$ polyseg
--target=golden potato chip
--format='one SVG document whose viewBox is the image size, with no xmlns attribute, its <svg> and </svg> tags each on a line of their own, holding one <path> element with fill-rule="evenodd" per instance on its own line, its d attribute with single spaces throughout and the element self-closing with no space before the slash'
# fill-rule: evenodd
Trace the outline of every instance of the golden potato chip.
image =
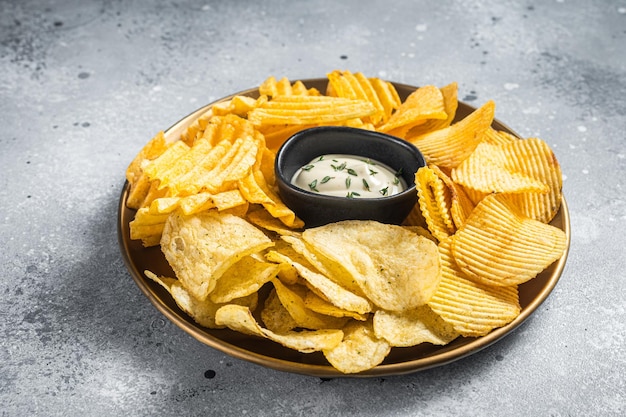
<svg viewBox="0 0 626 417">
<path fill-rule="evenodd" d="M 296 125 L 329 124 L 356 118 L 365 117 L 375 113 L 376 109 L 370 102 L 363 100 L 354 100 L 337 97 L 321 96 L 279 96 L 256 108 L 249 113 L 248 118 L 255 126 L 272 125 Z"/>
<path fill-rule="evenodd" d="M 438 119 L 443 120 L 447 119 L 447 115 L 445 111 L 443 95 L 440 89 L 431 85 L 427 85 L 419 88 L 409 95 L 406 99 L 384 125 L 379 126 L 377 130 L 387 133 L 393 133 L 400 137 L 404 137 L 408 130 L 431 119 Z"/>
<path fill-rule="evenodd" d="M 428 303 L 429 307 L 444 320 L 452 325 L 457 332 L 466 337 L 476 337 L 486 335 L 494 329 L 506 325 L 515 319 L 520 313 L 521 309 L 519 303 L 518 290 L 517 286 L 494 286 L 478 283 L 468 278 L 458 266 L 453 256 L 451 249 L 452 237 L 440 242 L 439 247 L 442 269 L 442 277 L 439 287 Z"/>
<path fill-rule="evenodd" d="M 161 249 L 177 277 L 188 291 L 200 301 L 204 301 L 215 286 L 217 281 L 232 265 L 245 256 L 258 252 L 273 245 L 272 241 L 262 232 L 240 217 L 211 210 L 189 216 L 185 216 L 177 212 L 172 213 L 165 224 L 161 240 Z"/>
<path fill-rule="evenodd" d="M 559 211 L 561 203 L 563 182 L 561 168 L 553 152 L 545 141 L 538 138 L 529 138 L 524 140 L 518 140 L 510 146 L 513 154 L 520 155 L 515 158 L 510 156 L 511 163 L 515 164 L 515 170 L 538 180 L 549 188 L 547 193 L 537 193 L 527 192 L 508 195 L 509 201 L 526 216 L 545 223 L 549 223 Z"/>
<path fill-rule="evenodd" d="M 469 157 L 452 170 L 451 176 L 455 182 L 483 193 L 503 193 L 534 192 L 545 193 L 550 188 L 540 180 L 533 177 L 531 173 L 527 174 L 518 161 L 522 161 L 527 147 L 532 146 L 530 142 L 519 140 L 503 146 L 480 143 Z"/>
<path fill-rule="evenodd" d="M 375 335 L 380 339 L 384 339 L 393 347 L 409 347 L 418 345 L 422 343 L 429 343 L 437 345 L 445 345 L 458 337 L 459 333 L 455 331 L 452 325 L 448 323 L 435 313 L 431 309 L 428 305 L 424 305 L 401 313 L 382 310 L 376 311 L 373 318 L 373 327 Z"/>
<path fill-rule="evenodd" d="M 246 216 L 247 220 L 256 226 L 268 231 L 274 232 L 280 235 L 296 236 L 300 234 L 300 233 L 291 228 L 286 227 L 281 221 L 271 215 L 265 208 L 262 209 L 252 210 L 248 212 Z"/>
<path fill-rule="evenodd" d="M 497 130 L 490 126 L 485 132 L 482 143 L 485 143 L 493 145 L 506 145 L 512 142 L 520 139 L 506 132 Z"/>
<path fill-rule="evenodd" d="M 158 245 L 166 222 L 170 214 L 152 214 L 149 208 L 140 208 L 136 213 L 134 219 L 129 224 L 130 238 L 134 240 L 142 240 L 142 244 L 146 247 Z"/>
<path fill-rule="evenodd" d="M 278 259 L 293 266 L 301 277 L 305 280 L 310 289 L 314 290 L 316 293 L 321 294 L 332 304 L 339 308 L 363 314 L 372 311 L 372 306 L 368 300 L 345 289 L 329 278 L 302 264 L 293 259 L 288 258 L 287 256 L 278 254 L 275 259 Z"/>
<path fill-rule="evenodd" d="M 277 295 L 275 289 L 272 289 L 265 301 L 264 305 L 261 311 L 261 320 L 267 329 L 276 333 L 283 334 L 292 330 L 296 329 L 298 325 L 283 305 Z"/>
<path fill-rule="evenodd" d="M 437 246 L 431 241 L 399 226 L 383 224 L 373 221 L 347 220 L 314 228 L 307 229 L 301 234 L 304 241 L 330 260 L 342 265 L 351 274 L 353 279 L 360 287 L 369 300 L 381 308 L 392 311 L 403 311 L 425 304 L 436 289 L 440 278 Z"/>
<path fill-rule="evenodd" d="M 442 168 L 452 169 L 456 167 L 470 155 L 482 140 L 485 132 L 490 126 L 494 118 L 495 104 L 493 101 L 489 101 L 482 106 L 460 121 L 445 128 L 434 131 L 415 137 L 410 138 L 409 141 L 419 148 L 424 155 L 428 164 L 436 165 Z"/>
<path fill-rule="evenodd" d="M 191 148 L 181 141 L 179 141 L 174 143 L 164 152 L 157 158 L 151 161 L 144 166 L 144 171 L 151 180 L 160 180 L 171 167 L 175 166 L 177 160 L 185 155 Z"/>
<path fill-rule="evenodd" d="M 152 138 L 140 151 L 129 165 L 126 171 L 126 178 L 130 185 L 131 189 L 137 184 L 143 174 L 143 167 L 147 162 L 155 159 L 165 152 L 169 146 L 165 138 L 163 131 L 160 131 L 157 135 Z"/>
<path fill-rule="evenodd" d="M 259 100 L 247 96 L 236 95 L 232 99 L 218 103 L 215 103 L 212 107 L 213 114 L 217 116 L 234 115 L 241 117 L 246 117 L 248 112 L 255 108 L 259 102 Z"/>
<path fill-rule="evenodd" d="M 453 234 L 456 229 L 450 214 L 451 198 L 450 192 L 443 182 L 437 175 L 434 170 L 427 166 L 419 168 L 415 176 L 415 182 L 418 195 L 418 203 L 429 230 L 436 239 L 441 240 Z"/>
<path fill-rule="evenodd" d="M 195 322 L 204 327 L 213 329 L 224 328 L 224 325 L 218 325 L 215 321 L 215 316 L 218 309 L 225 304 L 217 304 L 209 300 L 200 301 L 193 297 L 182 285 L 178 280 L 171 278 L 159 276 L 150 271 L 146 270 L 145 275 L 152 280 L 158 283 L 168 291 L 178 306 L 182 310 L 190 316 Z M 258 293 L 252 293 L 245 297 L 231 300 L 231 303 L 247 307 L 251 309 L 255 309 L 258 301 Z"/>
<path fill-rule="evenodd" d="M 246 256 L 238 261 L 225 271 L 217 281 L 213 290 L 209 295 L 210 300 L 215 303 L 227 303 L 234 299 L 244 297 L 256 292 L 266 283 L 276 276 L 280 268 L 277 264 L 259 261 L 250 256 Z"/>
<path fill-rule="evenodd" d="M 368 78 L 371 85 L 383 108 L 383 117 L 380 123 L 384 123 L 389 120 L 394 111 L 398 109 L 401 104 L 401 100 L 395 87 L 392 83 L 376 78 Z"/>
<path fill-rule="evenodd" d="M 232 304 L 228 304 L 218 309 L 215 319 L 217 324 L 226 326 L 236 331 L 247 334 L 263 337 L 300 352 L 305 353 L 309 353 L 326 349 L 331 349 L 340 343 L 343 336 L 343 331 L 334 329 L 326 329 L 310 331 L 304 330 L 296 332 L 290 331 L 283 334 L 278 334 L 271 331 L 260 326 L 252 314 L 249 308 Z"/>
<path fill-rule="evenodd" d="M 452 180 L 448 174 L 447 174 L 436 165 L 431 165 L 430 167 L 439 178 L 448 188 L 450 196 L 450 204 L 449 211 L 455 226 L 457 228 L 461 227 L 469 216 L 475 205 L 470 197 L 466 193 L 463 187 Z"/>
<path fill-rule="evenodd" d="M 473 280 L 490 285 L 510 286 L 520 284 L 531 279 L 561 257 L 567 245 L 567 236 L 563 231 L 555 227 L 524 216 L 509 203 L 505 195 L 493 194 L 484 198 L 476 207 L 466 222 L 453 237 L 451 246 L 453 255 L 460 269 Z"/>
<path fill-rule="evenodd" d="M 409 140 L 414 137 L 420 136 L 433 131 L 448 127 L 451 125 L 455 117 L 458 106 L 458 86 L 456 82 L 453 82 L 441 88 L 441 93 L 443 98 L 444 110 L 448 117 L 444 119 L 436 119 L 434 118 L 413 127 L 406 133 L 405 137 Z"/>
<path fill-rule="evenodd" d="M 376 112 L 368 117 L 367 121 L 375 125 L 381 122 L 385 116 L 385 109 L 372 85 L 371 81 L 361 73 L 353 73 L 347 70 L 341 71 L 335 70 L 328 74 L 329 85 L 328 88 L 333 93 L 329 95 L 351 99 L 357 99 L 369 101 L 376 108 Z"/>
<path fill-rule="evenodd" d="M 314 291 L 311 291 L 306 294 L 304 301 L 306 307 L 318 313 L 329 316 L 338 317 L 349 317 L 358 320 L 363 321 L 367 320 L 368 316 L 367 314 L 361 314 L 354 311 L 346 310 L 336 306 L 327 300 L 317 295 Z"/>
<path fill-rule="evenodd" d="M 339 344 L 331 348 L 322 349 L 324 355 L 331 365 L 338 370 L 346 374 L 352 374 L 368 370 L 382 363 L 391 350 L 390 345 L 383 339 L 377 338 L 374 332 L 371 320 L 365 322 L 355 321 L 349 322 L 343 329 L 344 334 L 343 339 Z"/>
<path fill-rule="evenodd" d="M 340 328 L 346 323 L 347 319 L 334 317 L 320 314 L 308 308 L 304 301 L 306 295 L 309 290 L 305 287 L 300 285 L 286 285 L 277 279 L 273 279 L 272 283 L 281 302 L 298 325 L 300 327 L 307 329 L 335 329 Z"/>
</svg>

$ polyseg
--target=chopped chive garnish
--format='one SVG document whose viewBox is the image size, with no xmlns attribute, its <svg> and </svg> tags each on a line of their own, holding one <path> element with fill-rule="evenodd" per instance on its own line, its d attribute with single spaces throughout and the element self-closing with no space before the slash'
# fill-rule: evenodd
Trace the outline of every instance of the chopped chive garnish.
<svg viewBox="0 0 626 417">
<path fill-rule="evenodd" d="M 347 193 L 346 197 L 351 199 L 352 198 L 360 196 L 360 194 L 356 192 L 351 191 Z"/>
<path fill-rule="evenodd" d="M 363 185 L 366 190 L 369 191 L 370 189 L 369 185 L 365 179 L 362 179 Z"/>
<path fill-rule="evenodd" d="M 316 187 L 317 187 L 317 178 L 310 183 L 308 185 L 310 189 L 314 191 L 319 192 Z"/>
<path fill-rule="evenodd" d="M 384 188 L 379 191 L 383 196 L 387 195 L 388 191 L 388 187 L 386 187 Z"/>
<path fill-rule="evenodd" d="M 345 182 L 346 188 L 350 188 L 351 184 L 351 179 L 350 177 L 346 177 Z"/>
<path fill-rule="evenodd" d="M 301 170 L 308 171 L 315 167 L 314 166 L 313 164 L 308 164 L 310 165 L 307 165 L 301 168 L 303 169 Z"/>
<path fill-rule="evenodd" d="M 321 180 L 321 184 L 325 184 L 326 183 L 335 177 L 326 176 Z"/>
<path fill-rule="evenodd" d="M 374 176 L 374 175 L 378 174 L 378 172 L 372 169 L 369 169 L 369 171 L 370 175 Z"/>
<path fill-rule="evenodd" d="M 348 170 L 347 168 L 347 171 L 349 175 L 358 176 L 357 172 L 353 169 L 349 168 Z"/>
</svg>

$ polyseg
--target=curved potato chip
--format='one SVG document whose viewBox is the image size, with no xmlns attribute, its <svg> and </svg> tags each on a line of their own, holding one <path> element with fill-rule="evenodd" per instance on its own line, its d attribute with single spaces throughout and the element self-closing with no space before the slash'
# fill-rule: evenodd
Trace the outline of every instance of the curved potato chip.
<svg viewBox="0 0 626 417">
<path fill-rule="evenodd" d="M 381 308 L 392 311 L 403 311 L 425 304 L 436 289 L 440 278 L 437 246 L 431 241 L 399 226 L 384 224 L 373 221 L 361 220 L 348 220 L 304 230 L 302 236 L 305 242 L 329 259 L 341 265 L 351 274 L 352 278 L 360 287 L 369 300 Z"/>
<path fill-rule="evenodd" d="M 455 226 L 457 228 L 461 227 L 465 222 L 467 218 L 471 213 L 475 205 L 467 194 L 462 186 L 454 182 L 445 172 L 435 165 L 431 165 L 430 167 L 443 182 L 447 187 L 449 191 L 451 200 L 449 211 Z"/>
<path fill-rule="evenodd" d="M 252 314 L 249 308 L 232 304 L 228 304 L 218 309 L 215 318 L 217 324 L 229 327 L 233 330 L 246 334 L 254 335 L 272 340 L 285 346 L 303 353 L 310 353 L 326 349 L 331 349 L 341 343 L 343 332 L 335 329 L 308 331 L 290 331 L 283 334 L 278 334 L 271 331 L 260 326 Z"/>
<path fill-rule="evenodd" d="M 401 129 L 401 132 L 397 132 L 399 137 L 404 137 L 408 130 L 417 125 L 424 123 L 428 120 L 433 119 L 447 119 L 447 115 L 445 111 L 443 95 L 440 89 L 431 85 L 420 87 L 410 94 L 384 125 L 380 126 L 377 130 L 387 133 Z"/>
<path fill-rule="evenodd" d="M 264 305 L 261 311 L 261 320 L 267 329 L 276 333 L 283 334 L 298 327 L 298 325 L 283 305 L 277 295 L 275 289 L 272 289 L 265 301 Z"/>
<path fill-rule="evenodd" d="M 332 348 L 323 349 L 323 354 L 332 366 L 341 372 L 348 374 L 352 374 L 368 370 L 382 363 L 391 350 L 391 346 L 383 339 L 377 338 L 374 332 L 371 321 L 364 322 L 350 321 L 343 329 L 344 335 L 343 339 L 339 344 Z"/>
<path fill-rule="evenodd" d="M 363 321 L 367 320 L 367 314 L 362 314 L 338 307 L 327 300 L 317 295 L 314 291 L 311 291 L 306 294 L 304 301 L 306 307 L 318 313 L 325 315 L 336 317 L 349 317 L 358 320 Z"/>
<path fill-rule="evenodd" d="M 213 329 L 224 328 L 224 325 L 218 325 L 215 320 L 216 311 L 225 304 L 218 304 L 209 300 L 199 301 L 190 294 L 178 280 L 171 278 L 158 276 L 150 271 L 143 271 L 147 277 L 158 283 L 169 292 L 179 308 L 192 317 L 193 320 L 201 326 Z M 258 301 L 258 293 L 253 293 L 241 298 L 231 300 L 231 304 L 237 304 L 251 309 L 255 309 Z"/>
<path fill-rule="evenodd" d="M 407 132 L 406 137 L 409 141 L 412 138 L 437 130 L 450 126 L 455 118 L 458 105 L 458 86 L 456 82 L 453 82 L 440 89 L 442 94 L 444 106 L 444 110 L 447 115 L 447 119 L 431 119 L 426 121 L 425 123 L 419 124 L 413 127 Z"/>
<path fill-rule="evenodd" d="M 532 172 L 527 173 L 528 170 L 521 167 L 528 152 L 525 148 L 533 145 L 529 142 L 520 140 L 506 145 L 493 145 L 486 143 L 479 144 L 471 155 L 452 170 L 451 175 L 454 181 L 462 185 L 484 193 L 548 192 L 549 187 L 540 180 L 533 176 Z"/>
<path fill-rule="evenodd" d="M 485 132 L 490 126 L 494 119 L 495 105 L 494 101 L 489 101 L 482 106 L 460 121 L 444 128 L 415 137 L 410 138 L 409 141 L 419 148 L 424 155 L 428 164 L 433 164 L 444 168 L 451 169 L 457 166 L 470 155 L 482 140 Z"/>
<path fill-rule="evenodd" d="M 329 316 L 318 313 L 308 308 L 304 301 L 306 295 L 309 290 L 305 287 L 300 285 L 289 285 L 284 284 L 278 279 L 272 279 L 278 297 L 291 316 L 300 327 L 307 329 L 335 329 L 340 328 L 346 323 L 347 319 Z"/>
<path fill-rule="evenodd" d="M 178 212 L 171 213 L 166 222 L 161 240 L 161 249 L 177 277 L 189 292 L 200 301 L 204 301 L 215 286 L 217 281 L 229 267 L 245 256 L 258 252 L 273 245 L 272 241 L 261 231 L 240 217 L 211 210 L 189 216 L 185 216 Z"/>
<path fill-rule="evenodd" d="M 452 238 L 452 252 L 459 268 L 473 280 L 490 285 L 510 286 L 520 284 L 533 278 L 555 261 L 562 255 L 567 245 L 567 237 L 563 231 L 553 226 L 527 217 L 517 211 L 508 201 L 506 195 L 492 194 L 483 199 L 476 207 L 466 222 Z"/>
<path fill-rule="evenodd" d="M 517 286 L 500 287 L 482 284 L 468 278 L 458 266 L 453 256 L 451 248 L 452 238 L 447 238 L 439 244 L 442 268 L 442 277 L 439 287 L 428 303 L 429 307 L 444 320 L 452 325 L 457 332 L 466 337 L 476 337 L 486 335 L 495 328 L 501 327 L 513 321 L 519 314 L 521 310 L 519 303 L 518 290 Z"/>
<path fill-rule="evenodd" d="M 325 276 L 283 255 L 277 254 L 278 259 L 285 263 L 290 263 L 311 289 L 317 293 L 322 294 L 331 304 L 342 309 L 356 312 L 360 314 L 364 314 L 372 311 L 372 306 L 368 300 L 353 293 L 337 284 L 337 283 Z"/>
<path fill-rule="evenodd" d="M 234 299 L 246 296 L 256 292 L 266 283 L 276 276 L 280 268 L 277 264 L 259 261 L 250 256 L 246 256 L 228 268 L 222 276 L 218 279 L 214 289 L 209 295 L 210 300 L 215 303 L 226 303 Z"/>
<path fill-rule="evenodd" d="M 422 343 L 429 343 L 437 345 L 445 345 L 458 337 L 459 333 L 455 331 L 452 325 L 448 323 L 435 313 L 431 309 L 427 304 L 401 313 L 379 310 L 374 314 L 373 321 L 374 332 L 378 338 L 384 339 L 393 347 L 406 347 L 415 346 Z"/>
<path fill-rule="evenodd" d="M 444 183 L 437 175 L 433 169 L 428 166 L 424 166 L 418 170 L 415 176 L 415 182 L 418 195 L 418 203 L 429 230 L 436 239 L 441 240 L 453 234 L 456 229 L 450 214 L 451 198 L 449 189 L 445 187 Z"/>
</svg>

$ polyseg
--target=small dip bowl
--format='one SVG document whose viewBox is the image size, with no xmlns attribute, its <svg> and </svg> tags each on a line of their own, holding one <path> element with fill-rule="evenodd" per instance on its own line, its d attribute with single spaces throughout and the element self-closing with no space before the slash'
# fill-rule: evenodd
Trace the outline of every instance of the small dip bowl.
<svg viewBox="0 0 626 417">
<path fill-rule="evenodd" d="M 361 129 L 347 127 L 325 126 L 310 128 L 296 133 L 285 142 L 278 151 L 275 162 L 275 170 L 279 192 L 282 201 L 304 221 L 307 228 L 344 220 L 373 220 L 389 224 L 401 224 L 413 208 L 417 201 L 417 194 L 415 184 L 415 174 L 419 168 L 426 165 L 424 157 L 416 147 L 407 141 L 382 133 Z M 373 160 L 384 164 L 399 172 L 407 187 L 404 191 L 393 195 L 374 198 L 351 198 L 325 195 L 320 193 L 306 190 L 292 184 L 292 178 L 297 171 L 317 157 L 330 154 L 346 154 Z"/>
</svg>

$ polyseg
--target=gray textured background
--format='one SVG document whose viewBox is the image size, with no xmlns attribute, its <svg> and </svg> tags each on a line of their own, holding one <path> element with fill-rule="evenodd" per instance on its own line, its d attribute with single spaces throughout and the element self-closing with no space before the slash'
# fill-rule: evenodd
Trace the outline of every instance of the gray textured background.
<svg viewBox="0 0 626 417">
<path fill-rule="evenodd" d="M 626 2 L 597 0 L 355 1 L 145 1 L 0 1 L 0 416 L 201 415 L 291 415 L 400 416 L 413 415 L 538 416 L 623 415 L 626 411 L 625 221 L 626 129 Z M 326 380 L 274 371 L 234 359 L 201 344 L 164 319 L 135 286 L 121 259 L 116 233 L 116 210 L 127 164 L 147 140 L 193 110 L 217 98 L 256 85 L 270 75 L 298 78 L 319 77 L 334 69 L 348 69 L 412 85 L 459 83 L 459 98 L 475 106 L 493 98 L 497 117 L 524 136 L 540 136 L 553 147 L 565 173 L 564 190 L 571 214 L 572 242 L 567 266 L 553 294 L 521 328 L 492 347 L 450 365 L 402 377 Z"/>
</svg>

